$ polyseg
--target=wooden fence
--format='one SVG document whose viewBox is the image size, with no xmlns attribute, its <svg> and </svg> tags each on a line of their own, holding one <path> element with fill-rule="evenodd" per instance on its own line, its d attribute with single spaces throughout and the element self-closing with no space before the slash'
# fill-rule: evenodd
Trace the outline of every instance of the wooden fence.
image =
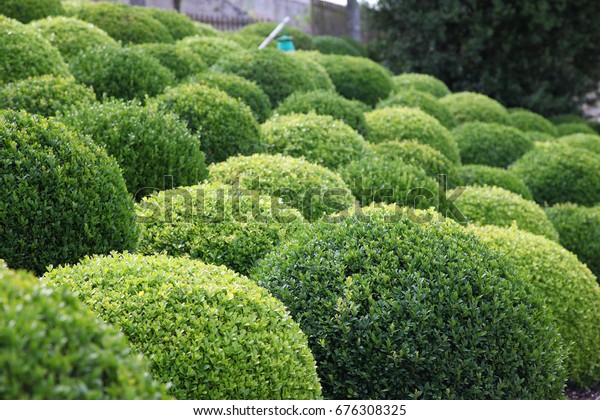
<svg viewBox="0 0 600 420">
<path fill-rule="evenodd" d="M 253 23 L 265 21 L 270 21 L 267 19 L 257 19 L 244 16 L 236 17 L 207 16 L 204 15 L 187 14 L 193 20 L 209 24 L 219 30 L 224 31 L 235 31 L 245 26 Z"/>
<path fill-rule="evenodd" d="M 320 0 L 311 0 L 311 31 L 313 35 L 326 35 L 344 36 L 348 34 L 347 27 L 347 16 L 346 7 Z"/>
</svg>

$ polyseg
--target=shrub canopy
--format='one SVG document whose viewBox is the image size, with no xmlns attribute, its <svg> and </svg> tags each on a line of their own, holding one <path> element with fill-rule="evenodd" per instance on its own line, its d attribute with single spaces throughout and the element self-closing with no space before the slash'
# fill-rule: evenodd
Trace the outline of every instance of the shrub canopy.
<svg viewBox="0 0 600 420">
<path fill-rule="evenodd" d="M 44 18 L 48 16 L 62 15 L 64 11 L 61 5 L 61 0 L 0 0 L 0 14 L 17 20 L 23 23 L 27 23 L 31 21 Z"/>
<path fill-rule="evenodd" d="M 409 89 L 396 94 L 378 103 L 377 108 L 383 108 L 397 106 L 403 106 L 411 108 L 417 108 L 434 117 L 447 128 L 451 129 L 457 125 L 456 121 L 450 111 L 433 96 L 427 92 L 423 92 L 413 89 Z"/>
<path fill-rule="evenodd" d="M 506 190 L 520 195 L 527 200 L 532 200 L 532 193 L 522 180 L 514 173 L 505 169 L 482 165 L 464 165 L 459 167 L 455 178 L 450 178 L 450 184 L 456 186 L 484 186 L 486 185 L 499 187 Z"/>
<path fill-rule="evenodd" d="M 510 116 L 510 122 L 512 126 L 524 132 L 542 132 L 554 137 L 558 136 L 558 131 L 556 127 L 552 122 L 541 115 L 525 109 L 518 108 L 509 110 Z"/>
<path fill-rule="evenodd" d="M 207 66 L 203 60 L 189 48 L 183 45 L 177 44 L 171 44 L 156 43 L 152 44 L 140 44 L 135 47 L 140 50 L 159 61 L 160 64 L 171 71 L 178 80 L 181 80 L 206 70 Z"/>
<path fill-rule="evenodd" d="M 155 19 L 161 23 L 166 29 L 174 40 L 179 40 L 189 36 L 198 35 L 200 32 L 196 26 L 194 21 L 185 14 L 173 10 L 169 10 L 153 7 L 150 7 L 143 9 Z"/>
<path fill-rule="evenodd" d="M 558 135 L 561 137 L 576 134 L 581 134 L 596 135 L 597 133 L 590 127 L 585 123 L 565 123 L 557 125 Z"/>
<path fill-rule="evenodd" d="M 506 125 L 510 125 L 511 121 L 507 109 L 494 99 L 478 93 L 468 92 L 460 92 L 447 95 L 440 99 L 440 103 L 444 105 L 453 115 L 458 123 L 475 122 L 494 123 Z"/>
<path fill-rule="evenodd" d="M 288 25 L 279 33 L 279 36 L 286 35 L 292 36 L 295 47 L 301 50 L 309 50 L 313 49 L 312 37 L 303 31 Z M 264 39 L 274 30 L 278 23 L 264 22 L 258 22 L 245 26 L 236 32 L 242 36 L 253 36 Z"/>
<path fill-rule="evenodd" d="M 450 90 L 443 81 L 427 74 L 409 73 L 405 73 L 392 77 L 393 84 L 393 91 L 397 93 L 401 93 L 407 90 L 415 90 L 431 94 L 435 97 L 438 98 L 451 94 Z"/>
<path fill-rule="evenodd" d="M 220 59 L 229 57 L 233 60 L 239 55 L 245 52 L 243 48 L 233 41 L 219 37 L 209 36 L 193 36 L 191 37 L 187 37 L 177 42 L 177 45 L 185 46 L 202 59 L 209 67 L 215 64 Z"/>
<path fill-rule="evenodd" d="M 588 150 L 589 151 L 600 155 L 600 136 L 588 134 L 577 133 L 571 135 L 565 136 L 558 139 L 558 142 L 561 144 L 579 148 Z"/>
<path fill-rule="evenodd" d="M 316 36 L 312 37 L 312 41 L 314 49 L 324 54 L 346 55 L 351 56 L 363 56 L 353 45 L 349 43 L 347 39 L 340 37 L 328 35 L 323 35 L 321 36 Z"/>
</svg>

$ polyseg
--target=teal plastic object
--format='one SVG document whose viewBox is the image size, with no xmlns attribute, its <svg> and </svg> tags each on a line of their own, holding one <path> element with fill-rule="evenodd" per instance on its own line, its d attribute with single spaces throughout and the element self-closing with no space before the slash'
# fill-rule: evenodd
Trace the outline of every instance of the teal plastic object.
<svg viewBox="0 0 600 420">
<path fill-rule="evenodd" d="M 292 52 L 296 50 L 293 41 L 293 37 L 288 35 L 283 35 L 277 39 L 278 43 L 277 46 L 279 50 L 286 52 Z"/>
</svg>

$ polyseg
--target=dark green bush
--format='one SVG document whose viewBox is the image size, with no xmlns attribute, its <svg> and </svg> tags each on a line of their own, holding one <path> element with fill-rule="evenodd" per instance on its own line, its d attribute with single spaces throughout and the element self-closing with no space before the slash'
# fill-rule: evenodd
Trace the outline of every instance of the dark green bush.
<svg viewBox="0 0 600 420">
<path fill-rule="evenodd" d="M 452 133 L 458 145 L 462 162 L 466 164 L 479 164 L 498 167 L 506 167 L 527 152 L 533 148 L 533 142 L 523 132 L 515 128 L 495 123 L 473 122 L 462 124 L 453 130 Z"/>
<path fill-rule="evenodd" d="M 0 85 L 6 83 L 31 77 L 49 74 L 60 76 L 67 76 L 69 72 L 58 50 L 45 40 L 32 28 L 0 15 L 0 58 Z"/>
<path fill-rule="evenodd" d="M 314 36 L 312 39 L 314 49 L 324 54 L 346 55 L 351 56 L 362 56 L 362 54 L 351 44 L 345 39 L 341 37 L 328 35 L 323 35 L 321 36 Z"/>
<path fill-rule="evenodd" d="M 495 186 L 467 186 L 454 202 L 466 220 L 477 225 L 492 225 L 506 227 L 515 224 L 521 229 L 535 234 L 544 236 L 558 243 L 559 235 L 545 214 L 543 209 L 532 201 L 528 200 L 517 194 Z M 453 191 L 447 193 L 452 196 Z"/>
<path fill-rule="evenodd" d="M 64 13 L 60 0 L 0 0 L 0 14 L 17 20 L 23 23 L 27 23 L 34 20 L 44 18 L 48 16 L 59 15 Z"/>
<path fill-rule="evenodd" d="M 355 40 L 355 39 L 350 36 L 342 36 L 341 38 L 347 41 L 351 45 L 359 52 L 360 56 L 367 57 L 368 57 L 369 54 L 367 45 L 360 41 Z"/>
<path fill-rule="evenodd" d="M 39 283 L 38 279 L 28 273 L 7 270 L 0 261 L 0 340 L 3 344 L 0 348 L 0 394 L 3 399 L 81 400 L 86 399 L 152 399 L 161 397 L 165 389 L 152 381 L 147 372 L 147 363 L 131 353 L 125 338 L 114 328 L 103 323 L 70 292 L 63 288 L 48 287 Z"/>
<path fill-rule="evenodd" d="M 167 86 L 175 83 L 175 77 L 168 69 L 162 66 L 158 60 L 136 48 L 100 47 L 81 52 L 71 60 L 70 64 L 72 73 L 78 81 L 93 87 L 99 100 L 105 95 L 122 99 L 135 99 L 144 100 L 146 96 L 154 96 L 164 91 Z"/>
<path fill-rule="evenodd" d="M 313 162 L 334 170 L 339 167 L 361 158 L 365 154 L 367 144 L 360 134 L 344 123 L 327 115 L 318 115 L 314 113 L 304 114 L 277 115 L 266 122 L 261 126 L 261 138 L 266 147 L 268 152 L 273 154 L 278 153 L 295 157 L 305 157 L 308 161 Z"/>
<path fill-rule="evenodd" d="M 558 131 L 556 127 L 552 122 L 541 115 L 525 109 L 518 108 L 509 110 L 510 118 L 510 124 L 514 127 L 524 132 L 542 132 L 554 137 L 558 136 Z"/>
<path fill-rule="evenodd" d="M 363 216 L 348 217 L 338 223 L 320 222 L 309 225 L 259 263 L 252 277 L 283 302 L 308 336 L 326 399 L 393 399 L 513 399 L 560 398 L 565 374 L 561 364 L 563 356 L 560 340 L 538 298 L 530 293 L 529 287 L 516 276 L 512 268 L 457 224 L 449 220 L 443 221 L 432 212 L 408 211 L 408 216 L 388 208 L 363 210 Z"/>
<path fill-rule="evenodd" d="M 241 34 L 237 32 L 224 32 L 221 36 L 224 38 L 233 41 L 245 49 L 243 50 L 255 51 L 261 44 L 264 40 L 264 37 L 256 35 Z M 266 49 L 277 49 L 277 42 L 273 41 L 267 45 Z"/>
<path fill-rule="evenodd" d="M 573 114 L 562 114 L 560 115 L 556 115 L 549 118 L 550 121 L 556 125 L 558 125 L 566 123 L 579 123 L 584 124 L 587 122 L 584 118 L 579 115 Z"/>
<path fill-rule="evenodd" d="M 159 21 L 151 16 L 146 9 L 138 7 L 133 7 L 127 4 L 106 2 L 99 2 L 97 3 L 86 3 L 82 4 L 77 16 L 78 18 L 91 23 L 102 29 L 113 38 L 126 44 L 133 43 L 171 43 L 175 41 L 165 26 Z"/>
<path fill-rule="evenodd" d="M 357 99 L 371 106 L 375 106 L 378 101 L 387 97 L 390 93 L 392 89 L 392 80 L 388 70 L 368 58 L 347 56 L 329 55 L 315 53 L 310 55 L 320 64 L 324 67 L 332 81 L 337 91 L 343 96 L 349 99 Z"/>
<path fill-rule="evenodd" d="M 354 100 L 349 100 L 336 93 L 328 91 L 295 92 L 286 98 L 275 111 L 277 114 L 284 115 L 295 113 L 306 113 L 313 112 L 319 115 L 329 115 L 336 119 L 341 120 L 364 136 L 368 130 L 364 116 L 364 112 L 358 101 Z"/>
<path fill-rule="evenodd" d="M 546 208 L 546 213 L 549 218 L 560 235 L 560 242 L 564 247 L 578 256 L 581 261 L 585 263 L 596 276 L 600 278 L 600 240 L 600 206 L 588 207 L 579 206 L 574 204 L 566 203 Z"/>
<path fill-rule="evenodd" d="M 340 168 L 339 172 L 342 178 L 350 188 L 354 196 L 362 206 L 374 203 L 385 203 L 424 209 L 438 205 L 438 186 L 434 178 L 428 176 L 424 170 L 416 166 L 411 165 L 399 159 L 391 159 L 368 156 L 362 159 L 352 162 L 346 166 Z"/>
<path fill-rule="evenodd" d="M 560 137 L 566 136 L 574 134 L 583 134 L 596 135 L 597 133 L 590 127 L 585 123 L 565 123 L 557 125 L 558 133 Z"/>
<path fill-rule="evenodd" d="M 415 90 L 431 94 L 435 97 L 438 98 L 451 94 L 450 90 L 443 81 L 427 74 L 409 73 L 404 73 L 393 77 L 392 76 L 393 88 L 393 92 L 400 93 L 410 90 Z"/>
<path fill-rule="evenodd" d="M 557 203 L 570 202 L 585 205 L 593 205 L 600 202 L 600 155 L 579 148 L 561 144 L 541 143 L 514 163 L 510 169 L 524 181 L 531 191 L 536 202 L 551 205 Z"/>
<path fill-rule="evenodd" d="M 588 151 L 600 154 L 600 136 L 596 135 L 578 133 L 559 138 L 558 141 L 559 143 L 588 150 Z"/>
<path fill-rule="evenodd" d="M 466 165 L 458 167 L 458 175 L 454 178 L 450 178 L 450 184 L 454 186 L 484 186 L 486 185 L 499 187 L 517 194 L 528 200 L 532 200 L 532 195 L 530 190 L 520 178 L 512 172 L 502 168 L 480 165 Z"/>
<path fill-rule="evenodd" d="M 521 277 L 530 283 L 543 298 L 568 351 L 568 356 L 565 362 L 570 383 L 581 386 L 597 383 L 600 378 L 600 354 L 597 350 L 600 346 L 600 290 L 592 273 L 572 254 L 556 243 L 545 238 L 513 228 L 509 229 L 490 226 L 474 228 L 474 232 L 488 245 L 502 254 L 506 261 L 519 268 Z"/>
<path fill-rule="evenodd" d="M 511 124 L 510 116 L 506 108 L 494 99 L 478 93 L 468 92 L 460 92 L 447 95 L 440 99 L 440 103 L 446 106 L 448 110 L 452 113 L 459 124 L 470 122 L 476 122 L 495 123 L 507 125 Z"/>
<path fill-rule="evenodd" d="M 191 82 L 197 83 L 222 90 L 230 96 L 238 99 L 249 106 L 258 123 L 264 122 L 270 115 L 271 111 L 271 105 L 268 97 L 256 83 L 236 75 L 230 74 L 209 72 L 196 75 L 188 80 Z"/>
<path fill-rule="evenodd" d="M 184 185 L 193 185 L 207 177 L 208 173 L 204 160 L 200 139 L 188 130 L 186 124 L 173 114 L 159 111 L 155 107 L 143 106 L 134 102 L 112 101 L 89 106 L 73 108 L 60 117 L 61 121 L 79 133 L 90 135 L 96 144 L 104 146 L 110 155 L 114 156 L 122 169 L 128 191 L 138 199 L 154 191 Z"/>
<path fill-rule="evenodd" d="M 451 129 L 457 125 L 456 121 L 448 109 L 443 105 L 432 95 L 426 92 L 422 92 L 414 89 L 409 89 L 395 94 L 389 98 L 378 103 L 377 108 L 383 108 L 395 106 L 403 106 L 411 108 L 417 108 L 434 117 L 447 128 Z"/>
<path fill-rule="evenodd" d="M 257 154 L 249 157 L 237 156 L 210 167 L 210 180 L 247 189 L 260 191 L 275 197 L 280 197 L 284 203 L 300 211 L 305 218 L 310 221 L 319 220 L 322 216 L 335 213 L 349 208 L 355 203 L 350 190 L 339 175 L 319 165 L 311 163 L 302 158 L 294 158 L 289 156 Z"/>
<path fill-rule="evenodd" d="M 205 71 L 208 67 L 201 58 L 190 49 L 182 45 L 167 44 L 161 43 L 153 44 L 140 44 L 135 46 L 135 48 L 142 51 L 148 55 L 154 57 L 162 65 L 173 73 L 177 79 L 181 80 L 192 75 Z"/>
<path fill-rule="evenodd" d="M 185 14 L 172 10 L 161 9 L 154 7 L 148 7 L 148 8 L 141 9 L 145 11 L 164 26 L 170 34 L 173 39 L 176 40 L 182 39 L 189 36 L 199 35 L 199 31 L 196 27 L 194 21 Z"/>
<path fill-rule="evenodd" d="M 322 89 L 333 91 L 334 87 L 326 71 L 318 64 L 309 58 L 293 54 L 289 54 L 273 49 L 265 49 L 261 51 L 253 51 L 233 57 L 227 57 L 216 64 L 217 70 L 228 73 L 233 73 L 257 83 L 262 90 L 269 96 L 273 108 L 294 92 L 302 92 Z"/>
<path fill-rule="evenodd" d="M 313 358 L 306 344 L 306 337 L 288 314 L 284 306 L 252 281 L 227 269 L 183 258 L 113 254 L 105 257 L 86 258 L 79 265 L 56 269 L 46 276 L 49 282 L 67 286 L 76 292 L 104 320 L 119 327 L 125 334 L 136 351 L 151 355 L 151 372 L 161 381 L 172 384 L 168 392 L 178 399 L 315 399 L 321 395 Z"/>
<path fill-rule="evenodd" d="M 277 198 L 272 198 L 267 195 L 218 183 L 206 183 L 191 187 L 186 187 L 165 191 L 144 199 L 137 207 L 138 224 L 141 233 L 137 251 L 146 254 L 164 253 L 177 257 L 186 255 L 210 264 L 224 265 L 242 274 L 247 274 L 256 262 L 273 249 L 302 223 L 303 219 L 297 210 L 288 208 Z"/>
<path fill-rule="evenodd" d="M 198 133 L 202 141 L 202 149 L 205 153 L 207 162 L 219 162 L 238 154 L 248 155 L 262 150 L 263 146 L 260 142 L 259 126 L 249 107 L 236 99 L 232 98 L 222 91 L 198 84 L 184 84 L 167 90 L 164 94 L 157 97 L 154 101 L 161 109 L 171 111 L 179 115 L 193 132 Z"/>
<path fill-rule="evenodd" d="M 201 58 L 209 67 L 216 63 L 220 59 L 229 57 L 233 60 L 239 55 L 245 52 L 241 46 L 231 40 L 210 36 L 194 36 L 192 37 L 188 37 L 177 42 L 177 45 L 181 45 L 186 47 Z"/>
<path fill-rule="evenodd" d="M 430 146 L 438 150 L 454 163 L 460 163 L 459 149 L 450 132 L 435 118 L 418 109 L 403 107 L 393 107 L 391 108 L 378 109 L 368 113 L 365 116 L 369 131 L 366 138 L 371 142 L 378 143 L 394 140 L 415 140 L 419 142 Z"/>
<path fill-rule="evenodd" d="M 279 36 L 286 35 L 292 36 L 296 49 L 305 50 L 309 50 L 313 49 L 312 37 L 303 31 L 292 26 L 287 25 L 279 34 Z M 245 26 L 236 32 L 242 36 L 254 36 L 264 39 L 274 30 L 278 23 L 264 22 L 259 22 Z"/>
<path fill-rule="evenodd" d="M 23 268 L 42 274 L 47 266 L 75 262 L 85 255 L 133 248 L 137 237 L 132 197 L 128 194 L 117 163 L 89 139 L 67 129 L 63 124 L 24 112 L 0 111 L 0 197 L 0 257 L 12 268 Z"/>
<path fill-rule="evenodd" d="M 95 101 L 94 90 L 78 83 L 77 83 L 73 77 L 58 77 L 50 75 L 34 77 L 0 86 L 0 108 L 10 108 L 14 110 L 23 110 L 48 117 L 53 116 L 58 112 L 63 111 L 74 105 L 89 105 Z"/>
<path fill-rule="evenodd" d="M 63 58 L 68 62 L 76 55 L 86 50 L 103 46 L 108 47 L 117 47 L 118 43 L 103 30 L 90 23 L 75 18 L 59 16 L 61 17 L 51 17 L 30 23 L 30 26 L 37 30 L 41 35 L 60 51 Z"/>
</svg>

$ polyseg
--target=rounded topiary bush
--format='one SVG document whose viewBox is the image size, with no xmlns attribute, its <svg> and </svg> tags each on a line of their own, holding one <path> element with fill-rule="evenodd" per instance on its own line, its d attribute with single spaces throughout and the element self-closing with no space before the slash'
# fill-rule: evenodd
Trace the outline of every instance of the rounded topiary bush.
<svg viewBox="0 0 600 420">
<path fill-rule="evenodd" d="M 570 135 L 575 134 L 583 134 L 596 135 L 597 133 L 590 127 L 585 123 L 565 123 L 557 125 L 558 135 L 561 137 Z"/>
<path fill-rule="evenodd" d="M 515 224 L 521 229 L 535 234 L 544 236 L 558 243 L 559 235 L 545 214 L 543 209 L 532 201 L 528 200 L 517 194 L 495 186 L 469 186 L 464 188 L 461 194 L 456 194 L 455 205 L 466 220 L 478 225 L 493 225 L 505 227 Z M 449 191 L 448 195 L 452 195 L 455 191 Z"/>
<path fill-rule="evenodd" d="M 23 23 L 27 23 L 31 21 L 44 18 L 48 16 L 59 15 L 64 13 L 60 0 L 0 0 L 0 14 L 17 20 Z"/>
<path fill-rule="evenodd" d="M 600 202 L 600 155 L 579 148 L 566 145 L 542 143 L 537 145 L 513 164 L 510 169 L 525 182 L 531 191 L 535 201 L 541 204 L 551 204 L 569 202 L 585 205 L 593 205 Z"/>
<path fill-rule="evenodd" d="M 224 265 L 242 274 L 247 274 L 256 262 L 273 249 L 302 223 L 303 219 L 297 210 L 288 208 L 277 198 L 272 198 L 264 194 L 219 183 L 205 183 L 195 186 L 170 190 L 145 198 L 137 207 L 138 224 L 141 233 L 137 251 L 146 254 L 166 253 L 172 256 L 189 256 L 207 263 Z"/>
<path fill-rule="evenodd" d="M 272 106 L 276 106 L 292 93 L 322 89 L 333 91 L 334 87 L 326 71 L 320 65 L 308 58 L 302 56 L 287 54 L 275 49 L 265 49 L 261 51 L 248 52 L 239 56 L 225 58 L 217 63 L 216 67 L 220 72 L 233 73 L 257 83 L 262 90 L 269 96 Z"/>
<path fill-rule="evenodd" d="M 196 27 L 194 21 L 185 14 L 172 10 L 168 10 L 155 7 L 149 7 L 144 9 L 147 13 L 162 24 L 163 24 L 174 40 L 178 40 L 190 36 L 194 36 L 199 34 L 199 30 Z"/>
<path fill-rule="evenodd" d="M 373 143 L 379 143 L 394 140 L 415 140 L 419 142 L 430 146 L 438 150 L 454 163 L 460 163 L 460 157 L 458 147 L 450 132 L 435 118 L 418 109 L 403 107 L 393 107 L 389 108 L 378 109 L 368 113 L 365 116 L 369 129 L 366 139 Z"/>
<path fill-rule="evenodd" d="M 547 133 L 542 132 L 529 131 L 524 133 L 533 143 L 538 142 L 547 142 L 556 140 L 556 137 L 553 136 Z"/>
<path fill-rule="evenodd" d="M 223 33 L 209 24 L 197 21 L 193 21 L 195 27 L 198 33 L 195 35 L 206 36 L 210 36 L 217 37 L 223 35 Z"/>
<path fill-rule="evenodd" d="M 152 17 L 144 8 L 136 7 L 121 3 L 101 2 L 96 3 L 84 3 L 78 11 L 78 18 L 91 23 L 102 29 L 113 38 L 126 44 L 133 43 L 168 43 L 175 41 L 165 26 L 158 20 Z"/>
<path fill-rule="evenodd" d="M 60 76 L 67 76 L 69 72 L 58 50 L 45 40 L 32 28 L 0 15 L 0 58 L 0 85 L 6 83 L 31 77 L 49 74 Z"/>
<path fill-rule="evenodd" d="M 177 42 L 177 45 L 185 46 L 202 59 L 209 67 L 216 63 L 220 59 L 224 57 L 232 57 L 232 59 L 245 52 L 243 48 L 236 43 L 227 39 L 210 36 L 194 36 L 192 37 L 188 37 Z"/>
<path fill-rule="evenodd" d="M 533 147 L 533 142 L 521 131 L 515 128 L 495 123 L 472 122 L 470 123 L 465 123 L 455 128 L 452 133 L 458 145 L 462 162 L 466 164 L 477 164 L 500 167 L 506 167 L 523 155 Z"/>
<path fill-rule="evenodd" d="M 138 199 L 154 191 L 184 185 L 193 185 L 207 177 L 208 173 L 205 163 L 200 139 L 189 131 L 185 123 L 172 113 L 162 112 L 153 107 L 148 106 L 144 107 L 134 102 L 111 101 L 88 106 L 73 108 L 60 117 L 61 121 L 79 133 L 90 135 L 96 144 L 104 146 L 108 153 L 114 156 L 122 169 L 128 191 Z"/>
<path fill-rule="evenodd" d="M 600 278 L 600 241 L 597 240 L 600 236 L 600 206 L 590 207 L 584 207 L 569 203 L 565 203 L 546 208 L 546 213 L 552 223 L 560 235 L 560 242 L 564 247 L 578 256 L 581 261 L 585 263 L 596 276 Z"/>
<path fill-rule="evenodd" d="M 344 123 L 327 115 L 318 115 L 314 113 L 304 114 L 277 115 L 266 122 L 261 126 L 261 138 L 266 147 L 268 152 L 273 154 L 277 153 L 297 157 L 305 157 L 308 161 L 319 164 L 334 170 L 339 167 L 361 158 L 365 154 L 367 144 L 360 134 Z"/>
<path fill-rule="evenodd" d="M 168 393 L 179 399 L 315 399 L 321 395 L 313 357 L 308 348 L 304 334 L 288 314 L 282 304 L 253 282 L 224 267 L 218 267 L 183 258 L 113 254 L 105 257 L 86 258 L 79 265 L 56 269 L 45 276 L 49 282 L 67 286 L 78 294 L 102 319 L 120 328 L 128 338 L 135 350 L 152 356 L 150 369 L 155 377 L 165 383 L 172 383 Z"/>
<path fill-rule="evenodd" d="M 118 43 L 103 30 L 90 23 L 74 18 L 61 16 L 59 17 L 51 17 L 30 23 L 30 26 L 36 30 L 47 40 L 58 49 L 65 60 L 69 61 L 79 53 L 86 50 L 103 46 L 108 47 L 117 47 Z"/>
<path fill-rule="evenodd" d="M 457 124 L 453 116 L 444 105 L 440 104 L 438 100 L 432 95 L 426 92 L 422 92 L 414 89 L 410 89 L 395 94 L 389 98 L 382 101 L 377 105 L 377 108 L 383 108 L 395 106 L 402 106 L 412 108 L 417 108 L 434 117 L 447 128 L 450 129 L 456 126 Z"/>
<path fill-rule="evenodd" d="M 450 178 L 450 184 L 456 186 L 495 186 L 520 195 L 527 200 L 532 200 L 532 195 L 530 190 L 520 178 L 512 172 L 502 168 L 480 165 L 465 165 L 458 167 L 456 178 Z"/>
<path fill-rule="evenodd" d="M 558 131 L 555 125 L 550 121 L 541 115 L 525 109 L 509 109 L 510 118 L 510 122 L 512 126 L 524 132 L 542 132 L 554 137 L 558 136 Z"/>
<path fill-rule="evenodd" d="M 309 50 L 313 49 L 312 37 L 300 29 L 287 25 L 283 29 L 278 36 L 287 35 L 292 36 L 295 47 L 302 50 Z M 264 40 L 276 27 L 278 23 L 266 22 L 258 22 L 245 26 L 236 32 L 242 36 L 253 36 L 262 38 Z"/>
<path fill-rule="evenodd" d="M 561 115 L 556 115 L 549 118 L 550 121 L 555 124 L 558 125 L 566 123 L 580 123 L 584 124 L 587 122 L 584 118 L 579 115 L 571 114 L 563 114 Z"/>
<path fill-rule="evenodd" d="M 507 125 L 511 124 L 510 115 L 505 107 L 495 100 L 479 93 L 467 92 L 460 92 L 447 95 L 440 99 L 440 103 L 446 106 L 449 111 L 453 114 L 458 123 L 475 122 L 495 123 Z"/>
<path fill-rule="evenodd" d="M 409 90 L 415 90 L 428 93 L 437 98 L 441 98 L 452 93 L 444 82 L 430 75 L 414 73 L 405 73 L 392 77 L 393 85 L 393 92 L 400 93 Z"/>
<path fill-rule="evenodd" d="M 276 108 L 275 113 L 282 115 L 286 115 L 294 113 L 308 113 L 313 112 L 319 115 L 329 115 L 338 120 L 342 121 L 363 135 L 368 131 L 362 107 L 356 100 L 349 100 L 333 92 L 327 91 L 311 91 L 294 93 L 289 96 Z"/>
<path fill-rule="evenodd" d="M 531 295 L 529 287 L 516 276 L 512 268 L 457 224 L 449 220 L 443 221 L 432 212 L 395 212 L 385 208 L 381 210 L 363 210 L 363 216 L 348 217 L 337 223 L 323 221 L 309 225 L 259 263 L 252 277 L 284 303 L 308 337 L 326 399 L 391 399 L 514 399 L 561 398 L 564 377 L 560 339 L 537 297 Z"/>
<path fill-rule="evenodd" d="M 100 100 L 104 95 L 122 99 L 135 99 L 144 100 L 146 96 L 154 96 L 160 93 L 168 86 L 175 83 L 175 78 L 172 72 L 162 66 L 158 60 L 136 48 L 100 47 L 81 52 L 71 60 L 70 64 L 73 75 L 81 82 L 93 87 L 97 96 Z"/>
<path fill-rule="evenodd" d="M 388 70 L 368 58 L 347 56 L 315 54 L 310 56 L 325 68 L 337 91 L 343 96 L 349 99 L 357 99 L 371 106 L 375 106 L 378 101 L 387 97 L 392 89 L 392 80 Z"/>
<path fill-rule="evenodd" d="M 132 248 L 137 238 L 132 198 L 128 193 L 117 163 L 90 140 L 66 128 L 63 124 L 24 112 L 0 111 L 0 197 L 0 257 L 12 268 L 24 268 L 40 274 L 44 272 L 47 266 L 75 262 L 85 255 Z"/>
<path fill-rule="evenodd" d="M 168 69 L 174 74 L 176 78 L 180 80 L 190 76 L 204 71 L 208 68 L 202 59 L 189 48 L 182 45 L 167 44 L 161 43 L 153 44 L 138 44 L 135 48 L 158 60 L 161 65 Z"/>
<path fill-rule="evenodd" d="M 274 197 L 280 197 L 284 203 L 300 211 L 305 218 L 310 221 L 319 220 L 322 216 L 335 213 L 349 208 L 355 203 L 350 190 L 339 175 L 319 165 L 311 163 L 302 158 L 296 158 L 288 156 L 257 154 L 249 157 L 233 157 L 225 161 L 210 167 L 210 180 L 240 187 L 246 189 L 261 191 Z"/>
<path fill-rule="evenodd" d="M 70 292 L 63 288 L 49 287 L 41 284 L 34 276 L 24 272 L 17 272 L 6 269 L 0 260 L 0 337 L 2 344 L 0 348 L 0 393 L 3 399 L 77 400 L 118 399 L 149 399 L 160 398 L 165 391 L 163 387 L 155 383 L 147 372 L 148 364 L 137 356 L 131 354 L 124 336 L 114 328 L 103 323 Z"/>
<path fill-rule="evenodd" d="M 456 177 L 456 168 L 458 167 L 439 151 L 431 147 L 413 140 L 402 141 L 394 140 L 392 141 L 369 145 L 369 150 L 375 153 L 377 157 L 392 159 L 400 159 L 409 164 L 415 166 L 422 168 L 429 176 L 437 178 L 440 175 L 447 175 L 451 181 Z"/>
<path fill-rule="evenodd" d="M 561 137 L 557 141 L 562 144 L 574 147 L 582 148 L 595 153 L 600 154 L 600 135 L 583 134 L 579 133 L 567 136 Z"/>
<path fill-rule="evenodd" d="M 330 35 L 312 36 L 313 48 L 321 53 L 326 54 L 344 55 L 353 56 L 362 56 L 362 54 L 351 44 L 344 38 Z"/>
<path fill-rule="evenodd" d="M 188 81 L 201 84 L 224 91 L 230 96 L 238 99 L 249 106 L 258 123 L 264 122 L 270 115 L 271 111 L 271 105 L 268 97 L 256 83 L 236 75 L 232 74 L 210 72 L 206 72 L 193 77 Z"/>
<path fill-rule="evenodd" d="M 583 386 L 598 382 L 600 378 L 600 314 L 600 289 L 592 273 L 572 254 L 556 243 L 545 238 L 513 228 L 509 229 L 490 226 L 473 228 L 479 238 L 487 245 L 500 252 L 506 261 L 519 268 L 521 278 L 526 279 L 543 298 L 568 351 L 568 356 L 565 362 L 570 383 L 579 386 Z"/>
<path fill-rule="evenodd" d="M 369 156 L 340 168 L 339 172 L 342 178 L 350 188 L 354 196 L 362 206 L 375 202 L 392 203 L 413 208 L 427 209 L 438 204 L 438 186 L 435 180 L 427 175 L 423 169 L 409 164 L 399 159 L 389 159 Z"/>
<path fill-rule="evenodd" d="M 94 91 L 90 88 L 80 84 L 72 77 L 60 77 L 49 75 L 44 76 L 34 77 L 0 86 L 0 108 L 10 108 L 14 110 L 24 110 L 28 112 L 49 117 L 74 105 L 89 105 L 96 101 Z"/>
<path fill-rule="evenodd" d="M 186 122 L 191 130 L 199 134 L 202 141 L 202 149 L 205 153 L 207 162 L 219 162 L 238 154 L 248 155 L 263 150 L 260 141 L 259 126 L 249 107 L 219 90 L 198 84 L 184 84 L 167 90 L 164 94 L 157 97 L 154 101 L 161 109 L 172 111 L 180 116 Z"/>
</svg>

